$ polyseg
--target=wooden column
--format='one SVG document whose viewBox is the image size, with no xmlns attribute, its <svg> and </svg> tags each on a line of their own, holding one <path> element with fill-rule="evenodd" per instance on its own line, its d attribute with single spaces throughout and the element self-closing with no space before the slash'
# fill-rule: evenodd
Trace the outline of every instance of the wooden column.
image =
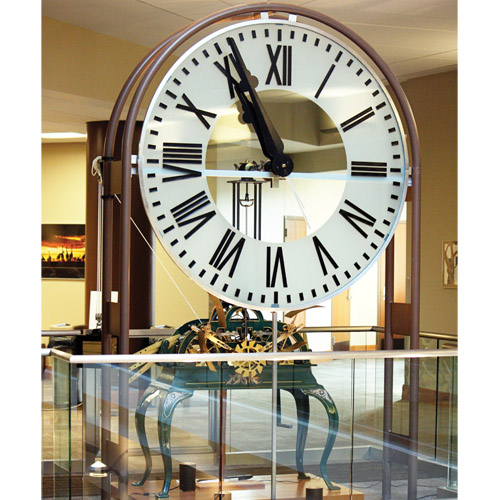
<svg viewBox="0 0 500 500">
<path fill-rule="evenodd" d="M 142 203 L 138 177 L 133 174 L 132 179 L 132 196 L 131 217 L 142 233 L 147 241 L 141 235 L 136 227 L 132 223 L 131 238 L 131 255 L 130 278 L 131 287 L 130 310 L 130 329 L 137 329 L 148 328 L 154 324 L 153 287 L 154 257 L 148 245 L 153 245 L 154 236 Z M 95 158 L 102 155 L 108 121 L 87 122 L 87 159 L 86 256 L 85 283 L 85 316 L 87 322 L 90 305 L 90 292 L 97 289 L 97 264 L 98 232 L 98 180 L 91 172 L 92 163 Z M 113 199 L 112 250 L 112 290 L 118 290 L 119 280 L 120 242 L 120 227 L 119 223 L 120 205 L 119 200 Z M 113 156 L 119 162 L 121 155 L 121 140 L 123 132 L 124 122 L 120 122 L 118 129 Z M 138 122 L 135 129 L 133 145 L 133 153 L 137 154 L 138 144 L 142 123 Z M 130 354 L 142 348 L 142 342 L 137 339 L 133 339 L 129 347 Z M 119 199 L 121 194 L 117 193 Z"/>
</svg>

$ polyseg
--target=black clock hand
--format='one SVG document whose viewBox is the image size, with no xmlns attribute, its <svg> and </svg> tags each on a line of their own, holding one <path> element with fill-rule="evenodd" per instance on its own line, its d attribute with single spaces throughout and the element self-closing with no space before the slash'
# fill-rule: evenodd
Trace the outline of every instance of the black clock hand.
<svg viewBox="0 0 500 500">
<path fill-rule="evenodd" d="M 283 176 L 288 176 L 293 170 L 293 162 L 291 158 L 283 152 L 284 146 L 282 141 L 265 110 L 251 81 L 251 75 L 246 67 L 236 44 L 233 38 L 228 37 L 227 41 L 232 51 L 231 58 L 241 80 L 240 82 L 233 85 L 247 115 L 246 119 L 251 121 L 259 139 L 264 155 L 271 160 L 271 169 L 276 175 Z M 252 103 L 249 102 L 243 94 L 244 92 L 248 92 Z"/>
</svg>

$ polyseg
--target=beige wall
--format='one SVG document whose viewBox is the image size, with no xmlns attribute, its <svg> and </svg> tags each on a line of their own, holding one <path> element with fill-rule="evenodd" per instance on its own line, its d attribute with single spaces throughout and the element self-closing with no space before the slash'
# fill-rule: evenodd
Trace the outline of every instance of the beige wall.
<svg viewBox="0 0 500 500">
<path fill-rule="evenodd" d="M 86 143 L 68 143 L 66 144 L 42 144 L 42 165 L 41 188 L 42 212 L 41 223 L 62 223 L 85 224 L 85 185 Z M 61 323 L 68 323 L 74 325 L 80 325 L 84 323 L 84 280 L 67 280 L 43 279 L 41 291 L 42 306 L 41 323 L 41 329 L 50 329 L 50 325 Z"/>
<path fill-rule="evenodd" d="M 442 287 L 442 241 L 447 240 L 457 240 L 457 71 L 452 71 L 409 80 L 402 84 L 412 107 L 420 136 L 422 156 L 422 195 L 421 226 L 422 230 L 421 261 L 421 331 L 457 333 L 457 290 Z"/>
<path fill-rule="evenodd" d="M 86 143 L 68 143 L 66 144 L 42 144 L 42 223 L 74 223 L 85 224 L 86 156 Z M 208 295 L 187 278 L 170 260 L 158 243 L 155 250 L 158 257 L 155 267 L 155 324 L 168 324 L 174 326 L 179 326 L 197 316 L 205 318 L 208 312 Z M 85 295 L 85 287 L 84 280 L 64 280 L 42 279 L 42 302 L 41 329 L 50 329 L 51 325 L 61 323 L 76 325 L 86 324 L 88 319 L 84 317 Z M 177 285 L 173 285 L 170 275 Z"/>
</svg>

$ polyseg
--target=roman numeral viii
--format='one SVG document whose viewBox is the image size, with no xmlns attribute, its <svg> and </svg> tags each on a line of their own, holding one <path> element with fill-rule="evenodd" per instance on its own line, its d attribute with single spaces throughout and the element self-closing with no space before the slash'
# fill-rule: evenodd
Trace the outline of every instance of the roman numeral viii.
<svg viewBox="0 0 500 500">
<path fill-rule="evenodd" d="M 267 44 L 267 49 L 271 64 L 266 80 L 266 85 L 269 85 L 274 77 L 277 85 L 281 85 L 288 86 L 292 84 L 292 46 L 278 45 L 274 51 L 270 44 Z"/>
<path fill-rule="evenodd" d="M 344 202 L 347 206 L 354 210 L 354 212 L 347 211 L 346 209 L 340 209 L 339 211 L 340 215 L 360 233 L 364 238 L 368 237 L 367 233 L 364 230 L 358 223 L 373 227 L 376 221 L 376 219 L 365 211 L 350 201 L 346 199 Z"/>
<path fill-rule="evenodd" d="M 228 229 L 210 260 L 209 264 L 213 266 L 220 271 L 221 271 L 230 260 L 232 257 L 233 261 L 229 273 L 228 272 L 229 278 L 233 276 L 235 270 L 242 252 L 245 241 L 244 237 L 241 237 L 239 241 L 231 248 L 230 247 L 236 233 L 230 229 Z"/>
<path fill-rule="evenodd" d="M 162 182 L 169 182 L 202 176 L 200 170 L 195 170 L 178 165 L 185 165 L 189 164 L 198 165 L 202 165 L 202 144 L 196 143 L 171 143 L 163 142 L 163 155 L 162 164 L 163 168 L 178 173 L 175 175 L 170 175 L 162 178 Z"/>
<path fill-rule="evenodd" d="M 179 227 L 181 227 L 192 224 L 196 224 L 184 237 L 186 240 L 190 237 L 216 215 L 215 210 L 208 211 L 203 213 L 198 213 L 205 207 L 211 203 L 205 191 L 202 191 L 171 209 L 172 216 Z"/>
<path fill-rule="evenodd" d="M 266 287 L 275 287 L 277 279 L 279 273 L 281 276 L 282 283 L 284 287 L 288 287 L 284 260 L 282 247 L 277 247 L 275 257 L 273 262 L 272 249 L 269 245 L 267 248 L 266 267 Z"/>
</svg>

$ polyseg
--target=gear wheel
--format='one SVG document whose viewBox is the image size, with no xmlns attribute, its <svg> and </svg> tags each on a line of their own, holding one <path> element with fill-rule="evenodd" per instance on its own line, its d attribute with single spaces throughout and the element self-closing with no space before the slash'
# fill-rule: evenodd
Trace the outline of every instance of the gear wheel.
<svg viewBox="0 0 500 500">
<path fill-rule="evenodd" d="M 235 367 L 235 371 L 243 376 L 243 377 L 252 378 L 261 373 L 265 365 L 265 361 L 257 360 L 253 360 L 251 361 L 241 361 L 233 362 L 233 366 Z M 251 353 L 260 352 L 264 351 L 264 347 L 252 340 L 252 341 L 245 340 L 239 344 L 235 348 L 235 352 L 242 353 Z"/>
</svg>

